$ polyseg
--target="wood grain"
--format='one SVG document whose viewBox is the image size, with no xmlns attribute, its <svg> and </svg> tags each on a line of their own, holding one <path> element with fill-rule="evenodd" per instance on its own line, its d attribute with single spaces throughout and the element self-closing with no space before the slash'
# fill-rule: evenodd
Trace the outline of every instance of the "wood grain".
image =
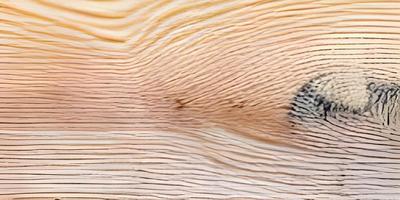
<svg viewBox="0 0 400 200">
<path fill-rule="evenodd" d="M 58 199 L 62 200 L 83 199 L 400 199 L 400 153 L 399 126 L 381 123 L 381 118 L 387 121 L 389 114 L 378 117 L 340 113 L 328 119 L 294 118 L 290 115 L 292 103 L 303 86 L 323 74 L 339 74 L 328 90 L 322 90 L 327 97 L 361 108 L 367 103 L 366 82 L 376 82 L 382 85 L 399 84 L 400 60 L 400 2 L 395 0 L 277 0 L 224 0 L 202 1 L 183 0 L 91 1 L 75 0 L 68 1 L 46 0 L 0 0 L 0 199 Z M 391 102 L 392 107 L 399 108 L 397 98 Z"/>
</svg>

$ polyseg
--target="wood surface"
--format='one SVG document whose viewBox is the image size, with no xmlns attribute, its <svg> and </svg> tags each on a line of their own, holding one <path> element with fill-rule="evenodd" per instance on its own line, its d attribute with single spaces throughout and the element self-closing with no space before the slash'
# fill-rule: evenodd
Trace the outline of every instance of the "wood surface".
<svg viewBox="0 0 400 200">
<path fill-rule="evenodd" d="M 400 199 L 400 43 L 400 0 L 139 0 L 111 1 L 83 0 L 0 0 L 0 200 L 76 200 L 80 199 L 113 200 L 144 199 Z"/>
</svg>

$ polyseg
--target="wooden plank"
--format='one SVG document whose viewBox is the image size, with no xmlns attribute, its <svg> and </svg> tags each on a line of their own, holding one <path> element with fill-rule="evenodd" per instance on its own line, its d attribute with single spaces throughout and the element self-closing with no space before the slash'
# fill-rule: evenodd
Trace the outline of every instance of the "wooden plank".
<svg viewBox="0 0 400 200">
<path fill-rule="evenodd" d="M 398 101 L 400 62 L 400 1 L 376 0 L 302 0 L 298 1 L 282 0 L 218 0 L 210 1 L 162 0 L 114 1 L 0 0 L 0 199 L 273 199 L 398 199 L 400 195 L 399 105 Z"/>
</svg>

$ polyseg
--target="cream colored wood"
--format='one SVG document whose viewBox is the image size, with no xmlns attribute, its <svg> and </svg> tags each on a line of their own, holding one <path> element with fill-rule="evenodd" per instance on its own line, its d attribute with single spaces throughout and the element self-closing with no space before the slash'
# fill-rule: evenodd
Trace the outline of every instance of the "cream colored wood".
<svg viewBox="0 0 400 200">
<path fill-rule="evenodd" d="M 385 84 L 399 83 L 400 61 L 400 1 L 362 0 L 267 0 L 129 0 L 123 1 L 69 0 L 0 0 L 0 199 L 62 199 L 260 199 L 400 199 L 400 139 L 397 119 L 385 124 L 388 118 L 397 118 L 396 114 L 375 114 L 367 119 L 356 117 L 360 122 L 338 117 L 327 121 L 296 121 L 290 117 L 291 104 L 301 88 L 311 80 L 325 74 L 336 74 L 329 86 L 317 92 L 358 110 L 368 105 L 367 81 Z M 398 112 L 397 100 L 391 104 Z"/>
</svg>

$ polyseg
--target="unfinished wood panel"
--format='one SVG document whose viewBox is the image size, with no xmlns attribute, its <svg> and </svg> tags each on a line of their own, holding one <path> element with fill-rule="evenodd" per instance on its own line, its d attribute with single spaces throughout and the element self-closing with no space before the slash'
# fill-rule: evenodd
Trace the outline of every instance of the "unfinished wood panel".
<svg viewBox="0 0 400 200">
<path fill-rule="evenodd" d="M 373 0 L 299 0 L 215 0 L 211 1 L 161 0 L 114 1 L 0 0 L 0 199 L 269 199 L 398 199 L 400 195 L 400 149 L 397 99 L 400 67 L 400 2 Z M 305 92 L 314 98 L 306 86 L 315 87 L 316 95 L 323 95 L 329 110 L 337 112 L 314 118 L 321 110 L 305 108 L 316 113 L 304 113 L 299 106 L 309 106 Z M 374 94 L 383 103 L 370 106 Z"/>
</svg>

